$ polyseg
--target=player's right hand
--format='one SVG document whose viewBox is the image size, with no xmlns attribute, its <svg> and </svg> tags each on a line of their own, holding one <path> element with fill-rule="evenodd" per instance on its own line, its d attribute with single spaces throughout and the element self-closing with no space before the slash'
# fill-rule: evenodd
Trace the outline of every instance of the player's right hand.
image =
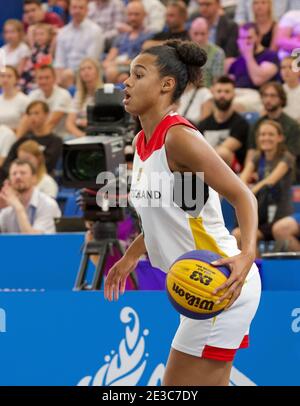
<svg viewBox="0 0 300 406">
<path fill-rule="evenodd" d="M 133 260 L 126 257 L 126 255 L 113 265 L 113 267 L 109 271 L 105 281 L 104 290 L 104 298 L 110 301 L 117 301 L 121 293 L 122 295 L 125 291 L 127 277 L 134 271 L 137 264 L 138 260 Z"/>
</svg>

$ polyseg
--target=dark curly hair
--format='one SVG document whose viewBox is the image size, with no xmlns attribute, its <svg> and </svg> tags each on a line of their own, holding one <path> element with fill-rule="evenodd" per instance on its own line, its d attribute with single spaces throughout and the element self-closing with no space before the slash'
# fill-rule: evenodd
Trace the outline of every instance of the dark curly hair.
<svg viewBox="0 0 300 406">
<path fill-rule="evenodd" d="M 190 41 L 170 40 L 162 45 L 152 47 L 143 51 L 142 54 L 150 54 L 156 56 L 157 58 L 155 63 L 158 67 L 161 77 L 168 76 L 174 77 L 176 81 L 176 87 L 171 101 L 176 102 L 181 96 L 189 83 L 193 84 L 197 88 L 201 86 L 202 82 L 202 71 L 201 69 L 205 64 L 207 60 L 207 54 L 199 45 Z"/>
</svg>

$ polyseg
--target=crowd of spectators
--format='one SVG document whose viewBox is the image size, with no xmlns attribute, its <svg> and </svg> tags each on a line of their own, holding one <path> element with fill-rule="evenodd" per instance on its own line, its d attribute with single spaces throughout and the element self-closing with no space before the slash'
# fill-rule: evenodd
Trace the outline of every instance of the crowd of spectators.
<svg viewBox="0 0 300 406">
<path fill-rule="evenodd" d="M 96 91 L 106 83 L 121 84 L 130 75 L 130 63 L 142 49 L 161 44 L 170 39 L 195 41 L 208 53 L 208 61 L 203 70 L 203 82 L 201 88 L 188 87 L 177 105 L 178 112 L 196 125 L 207 140 L 221 157 L 258 196 L 260 223 L 257 239 L 289 241 L 293 249 L 300 248 L 298 243 L 300 218 L 293 214 L 291 187 L 300 182 L 300 71 L 299 65 L 300 45 L 300 0 L 168 0 L 48 0 L 24 0 L 22 21 L 11 18 L 2 27 L 3 44 L 0 55 L 5 63 L 0 75 L 0 232 L 54 232 L 54 223 L 49 227 L 49 215 L 60 216 L 55 202 L 60 186 L 54 180 L 55 170 L 61 159 L 62 144 L 65 140 L 84 136 L 87 125 L 87 107 L 94 104 Z M 49 212 L 44 224 L 39 218 L 49 205 Z M 239 241 L 239 229 L 234 229 L 234 234 Z"/>
</svg>

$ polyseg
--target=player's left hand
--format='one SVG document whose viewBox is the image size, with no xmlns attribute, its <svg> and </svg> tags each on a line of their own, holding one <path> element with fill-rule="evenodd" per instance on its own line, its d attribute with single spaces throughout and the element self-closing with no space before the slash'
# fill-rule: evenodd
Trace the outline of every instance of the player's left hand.
<svg viewBox="0 0 300 406">
<path fill-rule="evenodd" d="M 229 298 L 230 300 L 228 304 L 225 309 L 228 309 L 237 299 L 240 295 L 242 289 L 246 278 L 255 259 L 255 255 L 250 254 L 246 254 L 242 252 L 235 256 L 218 260 L 211 263 L 214 266 L 226 266 L 230 269 L 231 273 L 229 277 L 225 283 L 216 289 L 213 293 L 215 296 L 219 292 L 225 289 L 226 291 L 223 296 L 221 296 L 217 303 L 218 304 Z"/>
</svg>

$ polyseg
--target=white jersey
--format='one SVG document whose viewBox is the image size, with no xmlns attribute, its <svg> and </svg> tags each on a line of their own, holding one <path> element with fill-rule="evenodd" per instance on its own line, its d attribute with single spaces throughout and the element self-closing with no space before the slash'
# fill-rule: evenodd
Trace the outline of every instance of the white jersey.
<svg viewBox="0 0 300 406">
<path fill-rule="evenodd" d="M 165 146 L 165 137 L 170 127 L 177 125 L 184 125 L 195 128 L 192 124 L 176 113 L 168 114 L 160 123 L 147 144 L 143 130 L 138 135 L 136 145 L 136 151 L 134 159 L 132 184 L 130 198 L 141 220 L 146 248 L 152 265 L 166 272 L 176 259 L 187 252 L 196 249 L 210 250 L 223 256 L 232 256 L 239 253 L 235 238 L 231 236 L 225 226 L 218 193 L 206 185 L 197 198 L 203 199 L 201 211 L 195 215 L 190 214 L 173 200 L 173 192 L 182 185 L 171 171 L 168 164 Z"/>
<path fill-rule="evenodd" d="M 177 258 L 189 251 L 197 249 L 209 250 L 224 256 L 232 256 L 239 253 L 235 238 L 230 235 L 224 224 L 219 197 L 217 192 L 203 183 L 203 189 L 200 193 L 200 207 L 192 212 L 185 207 L 190 205 L 179 204 L 177 191 L 180 181 L 176 174 L 172 173 L 169 167 L 165 147 L 165 137 L 170 127 L 177 125 L 183 125 L 194 128 L 189 122 L 177 114 L 169 114 L 158 125 L 148 143 L 146 143 L 144 131 L 140 132 L 137 138 L 133 169 L 132 183 L 130 198 L 141 220 L 146 248 L 152 265 L 166 272 Z M 234 358 L 237 349 L 248 347 L 248 340 L 249 328 L 258 306 L 261 291 L 260 280 L 256 265 L 253 264 L 239 297 L 230 308 L 214 318 L 203 320 L 194 320 L 184 316 L 180 316 L 180 324 L 172 343 L 173 349 L 193 356 L 231 362 Z"/>
</svg>

